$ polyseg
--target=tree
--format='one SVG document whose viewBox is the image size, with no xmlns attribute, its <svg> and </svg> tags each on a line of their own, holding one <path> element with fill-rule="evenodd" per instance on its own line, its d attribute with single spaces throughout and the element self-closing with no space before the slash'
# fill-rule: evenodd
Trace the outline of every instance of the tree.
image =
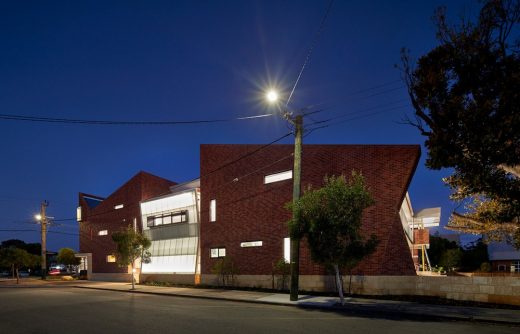
<svg viewBox="0 0 520 334">
<path fill-rule="evenodd" d="M 409 117 L 406 122 L 416 127 L 426 138 L 425 146 L 428 150 L 427 166 L 432 169 L 451 168 L 455 171 L 445 181 L 453 190 L 452 199 L 471 201 L 465 213 L 453 213 L 448 227 L 454 230 L 478 234 L 485 233 L 497 238 L 514 237 L 520 247 L 520 130 L 520 39 L 512 41 L 514 32 L 520 22 L 520 0 L 485 0 L 475 24 L 466 18 L 457 26 L 451 26 L 447 23 L 445 7 L 438 9 L 434 17 L 437 27 L 437 37 L 440 44 L 413 64 L 406 49 L 402 53 L 404 77 L 415 114 L 412 121 Z"/>
<path fill-rule="evenodd" d="M 81 263 L 81 259 L 75 256 L 75 251 L 70 248 L 61 248 L 58 253 L 57 257 L 57 261 L 62 264 L 66 265 L 69 270 L 71 266 L 77 266 Z"/>
<path fill-rule="evenodd" d="M 112 239 L 116 244 L 116 261 L 120 267 L 126 267 L 131 266 L 132 274 L 132 290 L 135 290 L 135 282 L 134 278 L 135 266 L 136 259 L 141 259 L 141 263 L 151 263 L 151 253 L 147 249 L 151 246 L 151 242 L 147 237 L 140 233 L 135 231 L 130 225 L 126 230 L 118 232 L 112 234 Z"/>
<path fill-rule="evenodd" d="M 299 237 L 307 237 L 312 259 L 317 262 L 334 268 L 337 286 L 342 305 L 344 304 L 343 290 L 340 275 L 340 268 L 352 268 L 364 257 L 374 251 L 377 244 L 376 238 L 373 234 L 369 240 L 365 241 L 360 234 L 363 210 L 372 205 L 374 201 L 365 184 L 364 179 L 361 174 L 353 172 L 348 182 L 344 176 L 325 178 L 325 183 L 322 188 L 314 190 L 309 187 L 303 196 L 293 205 L 297 205 L 301 215 L 300 224 L 296 225 L 293 220 L 289 222 L 290 233 Z M 291 209 L 293 204 L 288 204 Z"/>
<path fill-rule="evenodd" d="M 435 235 L 430 235 L 430 245 L 428 251 L 428 256 L 432 266 L 439 266 L 442 255 L 449 249 L 456 249 L 460 248 L 458 244 L 454 241 L 449 240 L 440 236 L 437 232 Z"/>
<path fill-rule="evenodd" d="M 39 263 L 39 257 L 35 255 L 28 253 L 26 250 L 14 247 L 9 247 L 5 248 L 0 248 L 0 265 L 5 266 L 11 267 L 15 275 L 17 280 L 17 284 L 19 284 L 19 269 L 26 267 L 33 267 Z"/>
<path fill-rule="evenodd" d="M 449 249 L 444 252 L 441 257 L 440 261 L 440 265 L 445 268 L 447 272 L 451 272 L 457 270 L 460 265 L 462 257 L 462 252 L 460 248 L 456 248 L 452 249 Z"/>
</svg>

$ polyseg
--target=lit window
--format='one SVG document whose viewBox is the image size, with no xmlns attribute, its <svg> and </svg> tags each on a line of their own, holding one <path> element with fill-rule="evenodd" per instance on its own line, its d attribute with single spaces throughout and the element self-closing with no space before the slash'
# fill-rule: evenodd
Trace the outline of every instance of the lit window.
<svg viewBox="0 0 520 334">
<path fill-rule="evenodd" d="M 77 206 L 77 221 L 80 222 L 81 222 L 82 218 L 82 210 L 80 205 L 78 208 Z"/>
<path fill-rule="evenodd" d="M 216 220 L 216 200 L 214 199 L 213 198 L 210 202 L 210 222 L 215 222 Z"/>
<path fill-rule="evenodd" d="M 288 170 L 290 171 L 286 171 L 278 173 L 267 175 L 264 178 L 264 184 L 267 184 L 281 181 L 285 180 L 292 179 L 292 170 Z"/>
<path fill-rule="evenodd" d="M 188 221 L 188 210 L 184 210 L 182 211 L 181 211 L 165 215 L 153 216 L 151 216 L 147 217 L 147 225 L 148 227 L 152 227 L 161 225 L 165 225 L 179 223 L 183 223 Z"/>
<path fill-rule="evenodd" d="M 106 260 L 108 263 L 112 263 L 116 262 L 116 257 L 113 255 L 108 255 L 106 259 Z"/>
<path fill-rule="evenodd" d="M 98 230 L 98 235 L 101 236 L 103 236 L 108 235 L 108 231 L 106 230 L 100 230 L 99 232 Z"/>
<path fill-rule="evenodd" d="M 260 247 L 264 244 L 263 243 L 262 241 L 251 241 L 249 242 L 241 242 L 240 246 L 243 248 L 254 247 Z"/>
<path fill-rule="evenodd" d="M 226 256 L 226 249 L 224 248 L 211 248 L 210 251 L 210 257 L 213 258 L 221 258 Z"/>
<path fill-rule="evenodd" d="M 512 261 L 511 268 L 511 272 L 514 272 L 519 273 L 520 271 L 520 261 Z"/>
<path fill-rule="evenodd" d="M 284 259 L 286 263 L 290 263 L 290 238 L 284 238 Z"/>
<path fill-rule="evenodd" d="M 119 210 L 117 209 L 122 209 L 124 206 L 124 204 L 121 204 L 114 206 L 114 209 Z"/>
</svg>

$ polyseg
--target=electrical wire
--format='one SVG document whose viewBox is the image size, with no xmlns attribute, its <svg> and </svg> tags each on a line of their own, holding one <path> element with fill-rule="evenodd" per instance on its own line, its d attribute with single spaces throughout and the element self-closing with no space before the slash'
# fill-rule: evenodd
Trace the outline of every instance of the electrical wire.
<svg viewBox="0 0 520 334">
<path fill-rule="evenodd" d="M 311 54 L 314 49 L 321 34 L 325 26 L 325 23 L 328 17 L 333 4 L 335 0 L 330 0 L 325 13 L 320 23 L 319 28 L 314 37 L 303 64 L 296 80 L 290 93 L 286 103 L 286 107 L 288 107 L 289 103 L 303 73 L 307 64 L 309 61 Z"/>
<path fill-rule="evenodd" d="M 84 125 L 150 125 L 154 126 L 157 125 L 161 126 L 170 125 L 183 125 L 196 124 L 219 123 L 237 121 L 258 119 L 273 116 L 273 112 L 268 114 L 222 119 L 197 120 L 179 121 L 120 121 L 98 120 L 76 119 L 44 117 L 6 114 L 0 114 L 0 119 L 8 120 L 53 123 L 79 124 Z"/>
</svg>

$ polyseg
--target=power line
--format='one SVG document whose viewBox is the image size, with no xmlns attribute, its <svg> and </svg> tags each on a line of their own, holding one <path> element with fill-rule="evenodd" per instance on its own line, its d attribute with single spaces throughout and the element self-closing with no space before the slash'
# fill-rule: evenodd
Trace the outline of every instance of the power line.
<svg viewBox="0 0 520 334">
<path fill-rule="evenodd" d="M 8 120 L 23 121 L 49 123 L 64 123 L 69 124 L 92 125 L 144 125 L 151 126 L 180 125 L 201 124 L 231 122 L 233 121 L 250 120 L 273 116 L 272 112 L 267 114 L 223 119 L 193 120 L 181 121 L 120 121 L 98 120 L 76 119 L 44 117 L 8 114 L 0 114 L 0 119 Z"/>
<path fill-rule="evenodd" d="M 325 13 L 320 23 L 320 24 L 319 28 L 314 37 L 305 59 L 298 76 L 293 87 L 289 96 L 286 103 L 286 107 L 289 105 L 290 101 L 298 83 L 309 60 L 312 52 L 315 47 L 320 36 L 323 30 L 331 9 L 334 2 L 334 0 L 330 0 L 330 1 L 327 8 Z"/>
</svg>

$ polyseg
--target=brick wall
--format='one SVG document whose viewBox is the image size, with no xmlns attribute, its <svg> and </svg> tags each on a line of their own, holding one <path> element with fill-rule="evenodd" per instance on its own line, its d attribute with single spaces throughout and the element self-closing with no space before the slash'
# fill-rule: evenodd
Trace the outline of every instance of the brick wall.
<svg viewBox="0 0 520 334">
<path fill-rule="evenodd" d="M 414 229 L 414 244 L 418 245 L 423 244 L 429 245 L 429 229 Z"/>
<path fill-rule="evenodd" d="M 139 202 L 168 192 L 170 186 L 175 184 L 174 182 L 143 172 L 137 174 L 94 208 L 90 208 L 84 199 L 82 193 L 79 194 L 79 204 L 82 209 L 82 220 L 79 224 L 80 229 L 80 253 L 92 253 L 92 271 L 95 273 L 126 273 L 128 268 L 121 268 L 115 263 L 111 263 L 107 262 L 107 256 L 114 253 L 115 249 L 115 245 L 111 238 L 111 234 L 133 225 L 135 218 L 139 230 L 142 227 L 141 222 Z M 98 232 L 102 230 L 107 230 L 107 235 L 99 236 Z M 123 208 L 115 210 L 114 207 L 119 204 L 123 204 Z"/>
<path fill-rule="evenodd" d="M 267 275 L 271 273 L 272 264 L 283 257 L 283 238 L 288 237 L 287 222 L 292 214 L 283 206 L 292 199 L 292 179 L 265 185 L 264 180 L 265 175 L 293 169 L 293 145 L 273 145 L 234 163 L 229 163 L 237 158 L 257 150 L 260 145 L 201 145 L 201 269 L 203 274 L 210 274 L 216 260 L 209 257 L 211 247 L 225 247 L 227 255 L 233 258 L 242 275 Z M 415 275 L 414 266 L 401 224 L 398 212 L 416 167 L 420 154 L 420 146 L 402 145 L 304 145 L 302 167 L 302 189 L 312 186 L 316 188 L 322 186 L 324 175 L 350 175 L 353 169 L 363 174 L 377 204 L 364 211 L 362 233 L 367 238 L 374 232 L 380 241 L 375 253 L 360 263 L 353 272 L 368 275 Z M 300 271 L 302 275 L 326 275 L 325 269 L 311 260 L 309 251 L 303 241 L 301 248 Z M 217 218 L 215 222 L 209 222 L 209 203 L 212 198 L 217 200 Z M 263 241 L 262 247 L 241 248 L 240 243 L 246 241 Z"/>
</svg>

